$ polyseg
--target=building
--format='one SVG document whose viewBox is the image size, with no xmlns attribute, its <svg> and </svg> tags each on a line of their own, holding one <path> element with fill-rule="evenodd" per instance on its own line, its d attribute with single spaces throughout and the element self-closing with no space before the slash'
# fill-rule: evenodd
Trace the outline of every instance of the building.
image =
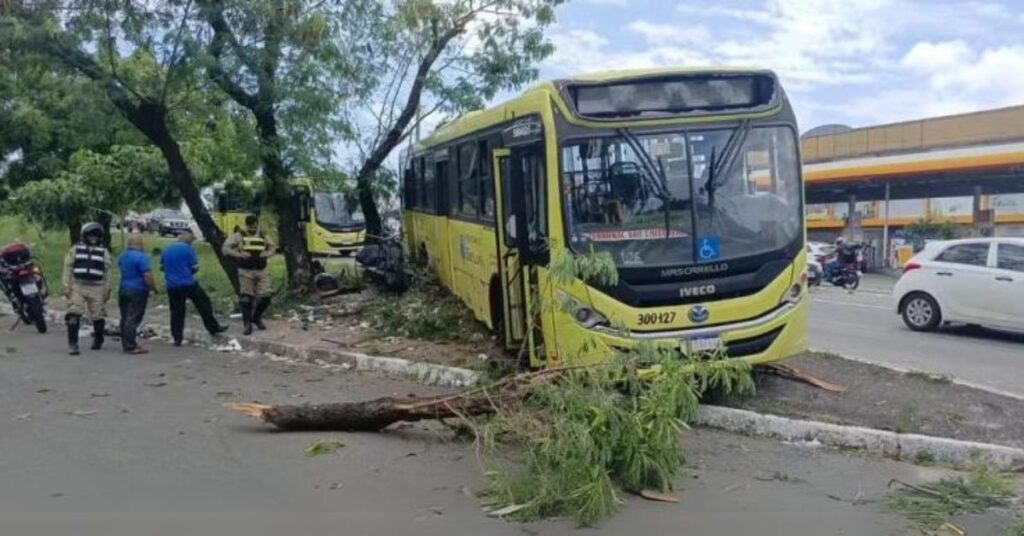
<svg viewBox="0 0 1024 536">
<path fill-rule="evenodd" d="M 811 240 L 830 241 L 840 235 L 868 244 L 873 252 L 875 265 L 894 258 L 894 247 L 903 244 L 905 226 L 918 221 L 948 221 L 957 224 L 965 235 L 1024 236 L 1024 105 L 1006 108 L 854 129 L 831 125 L 812 130 L 802 137 L 808 235 Z"/>
</svg>

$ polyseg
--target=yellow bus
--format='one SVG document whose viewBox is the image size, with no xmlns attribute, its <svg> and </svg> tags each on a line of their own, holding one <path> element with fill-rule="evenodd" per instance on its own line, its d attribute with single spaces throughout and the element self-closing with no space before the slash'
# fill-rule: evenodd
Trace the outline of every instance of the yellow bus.
<svg viewBox="0 0 1024 536">
<path fill-rule="evenodd" d="M 315 189 L 312 180 L 301 177 L 291 180 L 292 196 L 299 208 L 300 220 L 304 230 L 308 249 L 312 255 L 321 257 L 338 256 L 347 256 L 362 248 L 365 238 L 365 220 L 359 207 L 350 207 L 343 193 Z M 235 228 L 244 226 L 245 217 L 250 214 L 259 214 L 263 196 L 248 184 L 240 183 L 229 188 L 222 185 L 214 188 L 214 222 L 224 233 L 231 233 Z"/>
<path fill-rule="evenodd" d="M 717 68 L 604 72 L 541 83 L 503 104 L 457 118 L 405 152 L 401 160 L 404 245 L 411 256 L 432 267 L 440 280 L 503 339 L 507 348 L 524 350 L 519 357 L 534 367 L 607 358 L 610 348 L 630 348 L 643 339 L 687 353 L 721 347 L 732 357 L 763 363 L 796 354 L 806 349 L 806 258 L 798 132 L 794 114 L 776 75 L 768 70 Z M 591 251 L 606 252 L 615 260 L 620 281 L 614 286 L 575 281 L 564 285 L 551 277 L 551 262 L 556 256 L 584 254 Z"/>
</svg>

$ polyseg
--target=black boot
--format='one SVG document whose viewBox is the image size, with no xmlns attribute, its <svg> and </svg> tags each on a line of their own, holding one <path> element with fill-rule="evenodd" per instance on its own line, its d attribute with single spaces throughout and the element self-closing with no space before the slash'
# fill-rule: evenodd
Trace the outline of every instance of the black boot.
<svg viewBox="0 0 1024 536">
<path fill-rule="evenodd" d="M 253 300 L 252 296 L 246 295 L 242 295 L 239 300 L 239 304 L 243 322 L 243 335 L 249 335 L 253 332 L 253 327 L 252 323 L 254 311 Z"/>
<path fill-rule="evenodd" d="M 93 350 L 97 350 L 101 349 L 104 341 L 105 320 L 93 320 L 93 342 L 90 348 Z"/>
<path fill-rule="evenodd" d="M 257 301 L 253 312 L 252 323 L 258 330 L 265 330 L 266 327 L 262 320 L 263 315 L 269 306 L 271 301 L 271 297 L 260 297 Z"/>
<path fill-rule="evenodd" d="M 67 314 L 65 317 L 65 321 L 67 329 L 67 336 L 70 355 L 79 355 L 80 353 L 78 344 L 80 324 L 80 317 L 77 315 Z"/>
</svg>

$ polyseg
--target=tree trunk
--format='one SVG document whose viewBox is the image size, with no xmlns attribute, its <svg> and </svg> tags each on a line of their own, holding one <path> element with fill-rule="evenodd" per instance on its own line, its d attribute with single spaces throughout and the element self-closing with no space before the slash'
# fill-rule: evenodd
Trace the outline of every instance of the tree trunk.
<svg viewBox="0 0 1024 536">
<path fill-rule="evenodd" d="M 365 241 L 369 244 L 378 243 L 378 237 L 383 236 L 383 229 L 382 220 L 373 194 L 372 173 L 361 173 L 357 179 L 357 194 L 364 217 L 366 226 L 366 236 Z"/>
<path fill-rule="evenodd" d="M 79 218 L 76 217 L 66 222 L 68 230 L 69 242 L 70 244 L 74 244 L 78 242 L 81 238 L 80 234 L 82 223 Z"/>
<path fill-rule="evenodd" d="M 262 167 L 267 190 L 278 217 L 278 238 L 280 242 L 280 248 L 285 260 L 289 291 L 300 294 L 308 294 L 312 288 L 312 271 L 311 260 L 302 226 L 300 225 L 299 212 L 292 198 L 292 193 L 288 181 L 288 172 L 284 168 L 280 154 L 280 142 L 273 110 L 268 108 L 255 113 L 260 140 Z"/>
<path fill-rule="evenodd" d="M 102 226 L 104 234 L 103 237 L 103 247 L 109 251 L 112 251 L 111 247 L 112 243 L 112 237 L 111 228 L 112 218 L 110 214 L 105 212 L 97 212 L 97 216 L 96 221 Z"/>
<path fill-rule="evenodd" d="M 258 418 L 282 430 L 291 431 L 311 430 L 326 431 L 379 431 L 396 422 L 414 422 L 427 419 L 439 419 L 481 415 L 493 413 L 495 408 L 487 397 L 482 396 L 471 398 L 444 397 L 397 399 L 390 396 L 367 401 L 314 405 L 267 405 L 242 403 L 225 405 L 230 409 Z"/>
<path fill-rule="evenodd" d="M 169 131 L 164 110 L 154 105 L 142 105 L 134 110 L 123 110 L 130 121 L 145 134 L 150 141 L 160 149 L 167 163 L 172 180 L 180 192 L 205 239 L 210 245 L 221 266 L 227 275 L 235 291 L 239 289 L 237 270 L 235 263 L 223 255 L 222 251 L 225 235 L 215 224 L 201 197 L 200 191 L 183 157 L 180 147 Z"/>
</svg>

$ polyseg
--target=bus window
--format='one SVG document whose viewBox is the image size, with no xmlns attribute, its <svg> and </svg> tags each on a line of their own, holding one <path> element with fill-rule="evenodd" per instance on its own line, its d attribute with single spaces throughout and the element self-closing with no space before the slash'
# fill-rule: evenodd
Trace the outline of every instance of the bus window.
<svg viewBox="0 0 1024 536">
<path fill-rule="evenodd" d="M 537 252 L 546 250 L 546 243 L 548 236 L 548 227 L 546 210 L 545 179 L 543 160 L 541 155 L 536 153 L 524 154 L 521 161 L 523 177 L 525 183 L 526 201 L 527 230 L 531 252 Z"/>
<path fill-rule="evenodd" d="M 479 178 L 481 202 L 481 213 L 484 219 L 490 221 L 494 221 L 495 215 L 495 207 L 493 185 L 493 181 L 490 175 L 490 169 L 491 161 L 488 151 L 488 144 L 486 140 L 479 140 L 477 147 L 477 178 Z"/>
<path fill-rule="evenodd" d="M 413 166 L 411 162 L 404 172 L 403 187 L 403 198 L 406 208 L 411 208 L 415 206 L 415 194 L 416 190 L 415 185 L 415 178 Z"/>
<path fill-rule="evenodd" d="M 460 145 L 458 152 L 458 173 L 457 177 L 458 203 L 455 208 L 455 212 L 461 215 L 474 218 L 478 217 L 479 197 L 478 181 L 474 174 L 477 155 L 474 151 L 474 144 L 471 142 Z"/>
<path fill-rule="evenodd" d="M 436 207 L 436 198 L 437 194 L 436 185 L 435 170 L 433 162 L 424 162 L 423 173 L 423 185 L 420 202 L 420 207 L 429 211 L 434 211 Z"/>
</svg>

